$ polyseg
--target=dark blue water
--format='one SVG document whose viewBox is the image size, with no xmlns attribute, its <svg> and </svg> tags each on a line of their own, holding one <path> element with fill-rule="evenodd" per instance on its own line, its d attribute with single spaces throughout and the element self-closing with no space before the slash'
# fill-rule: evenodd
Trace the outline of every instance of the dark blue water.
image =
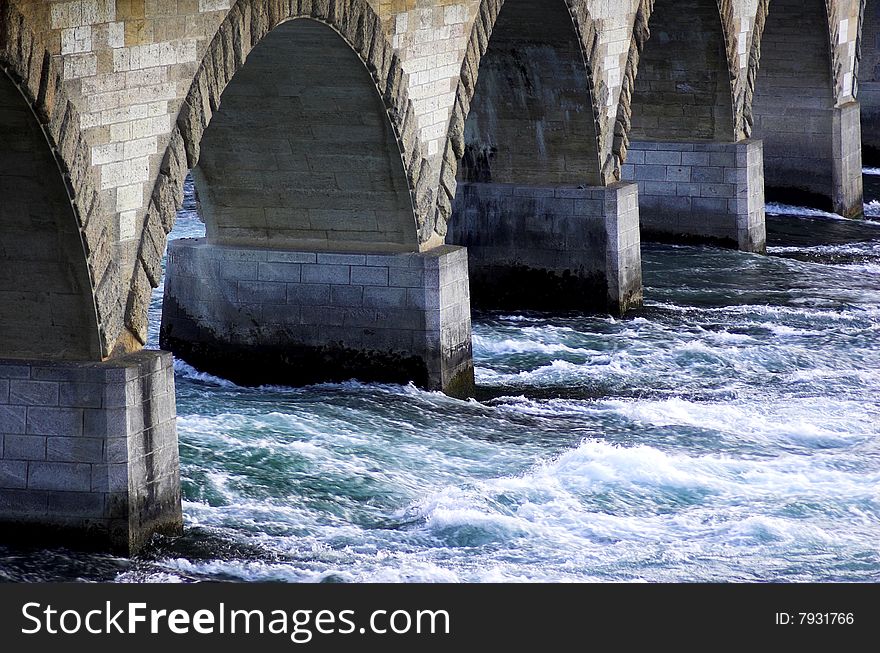
<svg viewBox="0 0 880 653">
<path fill-rule="evenodd" d="M 410 387 L 345 384 L 296 389 L 244 389 L 178 364 L 176 371 L 186 534 L 176 540 L 160 540 L 137 561 L 56 551 L 26 552 L 0 550 L 0 577 L 15 579 L 372 581 L 699 580 L 772 581 L 880 580 L 880 224 L 847 222 L 825 214 L 774 205 L 769 219 L 772 244 L 769 257 L 708 248 L 646 245 L 644 252 L 646 310 L 634 317 L 485 314 L 475 316 L 474 344 L 481 401 L 459 401 Z M 190 196 L 173 235 L 177 237 L 201 233 Z M 869 197 L 880 197 L 880 177 L 866 176 Z M 161 295 L 157 292 L 152 310 L 155 338 Z M 880 218 L 880 203 L 867 208 Z"/>
</svg>

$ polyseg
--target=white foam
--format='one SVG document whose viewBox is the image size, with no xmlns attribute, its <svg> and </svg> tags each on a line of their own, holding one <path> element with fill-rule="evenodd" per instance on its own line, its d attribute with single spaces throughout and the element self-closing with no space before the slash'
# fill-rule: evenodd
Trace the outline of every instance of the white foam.
<svg viewBox="0 0 880 653">
<path fill-rule="evenodd" d="M 872 256 L 880 256 L 880 242 L 873 240 L 866 240 L 865 241 L 837 244 L 827 244 L 808 246 L 774 246 L 768 249 L 772 253 L 812 253 L 826 255 Z"/>
<path fill-rule="evenodd" d="M 502 340 L 498 340 L 475 333 L 472 337 L 474 347 L 478 354 L 491 354 L 496 355 L 526 353 L 556 354 L 560 353 L 579 354 L 591 354 L 589 350 L 571 347 L 561 343 L 549 343 L 538 341 L 507 338 Z"/>
<path fill-rule="evenodd" d="M 226 388 L 239 388 L 236 384 L 230 381 L 198 370 L 184 361 L 180 359 L 175 358 L 173 363 L 175 374 L 181 377 Z"/>
<path fill-rule="evenodd" d="M 788 216 L 818 218 L 822 218 L 838 220 L 849 220 L 838 214 L 825 211 L 813 208 L 789 205 L 780 203 L 771 202 L 766 204 L 766 214 L 773 216 Z M 866 217 L 875 218 L 880 216 L 880 202 L 873 200 L 864 204 L 864 210 Z M 869 222 L 864 224 L 873 224 Z"/>
<path fill-rule="evenodd" d="M 184 582 L 184 579 L 178 574 L 165 571 L 155 571 L 147 573 L 139 570 L 137 571 L 130 571 L 119 573 L 113 581 L 119 583 L 178 584 Z"/>
<path fill-rule="evenodd" d="M 479 362 L 478 379 L 529 395 L 522 386 L 605 388 L 611 398 L 542 400 L 519 396 L 466 404 L 405 385 L 326 384 L 308 389 L 244 389 L 186 366 L 177 373 L 234 391 L 219 399 L 235 398 L 216 415 L 183 404 L 179 425 L 184 451 L 185 489 L 202 482 L 205 492 L 184 502 L 186 525 L 265 553 L 242 553 L 237 560 L 162 560 L 154 578 L 238 578 L 244 580 L 412 582 L 615 580 L 748 580 L 829 578 L 835 573 L 825 560 L 867 559 L 866 568 L 846 571 L 855 579 L 873 573 L 880 508 L 876 441 L 880 441 L 880 414 L 869 394 L 880 385 L 880 373 L 864 339 L 880 327 L 880 309 L 862 300 L 838 309 L 850 286 L 828 287 L 838 303 L 817 305 L 815 292 L 791 295 L 788 305 L 689 306 L 651 302 L 645 316 L 619 324 L 601 319 L 493 317 L 476 326 L 474 343 Z M 836 284 L 847 272 L 783 261 L 786 273 L 812 272 Z M 267 459 L 279 468 L 274 481 L 260 465 Z M 839 336 L 854 341 L 838 353 Z M 669 308 L 658 320 L 656 308 Z"/>
<path fill-rule="evenodd" d="M 680 398 L 635 401 L 609 400 L 598 404 L 638 423 L 656 426 L 682 426 L 714 431 L 735 441 L 741 437 L 774 448 L 781 441 L 837 440 L 842 443 L 861 439 L 872 434 L 880 435 L 880 424 L 874 424 L 870 409 L 858 401 L 791 397 L 756 407 L 750 397 L 741 402 L 714 403 L 696 402 Z M 860 427 L 853 428 L 853 419 L 865 421 Z"/>
<path fill-rule="evenodd" d="M 802 319 L 807 318 L 813 321 L 820 319 L 839 321 L 880 317 L 880 311 L 874 308 L 861 309 L 853 312 L 842 310 L 826 310 L 809 306 L 790 306 L 763 304 L 749 304 L 745 305 L 702 306 L 697 310 L 701 313 L 740 316 L 750 318 L 754 315 L 761 315 L 774 316 L 781 320 L 789 318 Z M 674 304 L 662 302 L 648 301 L 645 306 L 686 314 L 692 314 L 696 309 L 691 306 Z"/>
<path fill-rule="evenodd" d="M 651 503 L 655 498 L 654 489 L 698 489 L 719 497 L 708 504 L 720 502 L 729 508 L 728 499 L 802 500 L 833 503 L 861 501 L 871 503 L 880 511 L 880 500 L 876 492 L 876 485 L 880 480 L 880 472 L 859 473 L 839 470 L 825 464 L 821 452 L 809 457 L 798 455 L 786 455 L 765 459 L 742 459 L 715 454 L 701 455 L 668 452 L 646 445 L 623 447 L 600 440 L 586 440 L 578 447 L 543 465 L 523 477 L 496 480 L 491 483 L 496 489 L 528 491 L 532 496 L 539 488 L 553 499 L 560 491 L 582 497 L 614 490 L 627 500 L 633 491 Z"/>
<path fill-rule="evenodd" d="M 525 383 L 534 384 L 559 383 L 563 385 L 575 380 L 590 376 L 627 373 L 627 364 L 623 354 L 614 356 L 602 354 L 585 363 L 575 363 L 560 359 L 554 360 L 533 370 L 526 370 L 510 373 L 497 371 L 489 367 L 481 366 L 474 367 L 478 383 L 502 384 L 516 384 Z"/>
<path fill-rule="evenodd" d="M 391 517 L 409 526 L 401 529 L 376 529 L 351 525 L 346 517 L 335 517 L 292 502 L 276 505 L 241 497 L 231 506 L 185 503 L 188 523 L 266 550 L 271 559 L 190 561 L 179 557 L 163 561 L 156 576 L 231 577 L 249 581 L 319 582 L 330 579 L 352 582 L 410 582 L 618 580 L 768 579 L 776 568 L 763 566 L 774 560 L 797 565 L 796 556 L 816 550 L 843 556 L 847 550 L 862 552 L 876 526 L 880 510 L 876 489 L 880 473 L 871 470 L 843 471 L 820 452 L 811 456 L 788 454 L 753 459 L 695 452 L 691 447 L 671 451 L 648 445 L 622 446 L 590 438 L 558 456 L 525 468 L 522 474 L 478 479 L 469 474 L 467 483 L 422 487 L 420 496 Z M 863 525 L 831 532 L 821 522 L 772 514 L 773 507 L 800 503 L 823 510 L 861 510 Z M 679 410 L 679 418 L 697 413 L 696 404 Z M 696 559 L 713 561 L 705 567 L 694 567 Z"/>
<path fill-rule="evenodd" d="M 863 170 L 863 174 L 867 175 L 876 176 L 880 175 L 880 168 L 874 167 L 864 167 Z"/>
<path fill-rule="evenodd" d="M 784 215 L 804 217 L 815 217 L 835 219 L 845 219 L 838 214 L 831 213 L 817 209 L 791 205 L 774 202 L 766 203 L 766 213 L 769 215 Z"/>
<path fill-rule="evenodd" d="M 823 335 L 824 331 L 794 327 L 782 323 L 766 322 L 761 322 L 754 325 L 755 326 L 769 330 L 775 335 L 780 336 L 812 336 Z"/>
<path fill-rule="evenodd" d="M 585 571 L 611 566 L 616 580 L 628 576 L 624 569 L 633 568 L 634 579 L 667 577 L 682 579 L 705 578 L 704 573 L 717 573 L 719 578 L 730 578 L 732 571 L 717 568 L 725 559 L 737 569 L 749 557 L 767 558 L 766 546 L 834 548 L 846 546 L 864 550 L 866 533 L 875 528 L 880 510 L 875 488 L 880 474 L 840 471 L 818 459 L 792 455 L 753 460 L 722 456 L 669 452 L 645 445 L 623 447 L 600 440 L 585 440 L 581 445 L 518 476 L 487 479 L 469 488 L 449 487 L 440 489 L 411 507 L 421 520 L 426 536 L 446 543 L 443 549 L 453 555 L 462 546 L 459 556 L 478 553 L 479 547 L 505 545 L 523 559 L 536 554 L 544 560 L 544 566 L 519 567 L 519 574 L 546 579 L 567 575 L 582 579 Z M 822 510 L 845 510 L 852 504 L 870 505 L 864 527 L 830 535 L 820 524 L 766 513 L 767 506 L 791 504 L 823 505 Z M 694 558 L 713 557 L 714 565 L 698 572 L 692 567 Z M 471 580 L 487 577 L 479 571 L 469 569 L 462 575 Z M 492 573 L 506 577 L 516 570 L 499 566 Z M 670 556 L 658 569 L 655 556 Z M 484 552 L 474 565 L 485 566 L 487 561 Z M 673 511 L 657 508 L 671 503 L 679 506 Z"/>
</svg>

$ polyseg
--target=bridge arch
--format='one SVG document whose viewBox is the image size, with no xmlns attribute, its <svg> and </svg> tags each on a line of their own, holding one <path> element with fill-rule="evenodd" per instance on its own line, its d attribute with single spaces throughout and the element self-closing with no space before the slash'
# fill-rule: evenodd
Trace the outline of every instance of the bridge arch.
<svg viewBox="0 0 880 653">
<path fill-rule="evenodd" d="M 63 91 L 61 79 L 46 49 L 13 8 L 7 7 L 0 21 L 3 26 L 0 41 L 0 227 L 0 357 L 60 360 L 100 360 L 109 355 L 99 318 L 110 307 L 97 305 L 94 279 L 103 277 L 109 267 L 107 231 L 99 215 L 97 194 L 88 173 L 88 150 L 80 133 L 77 113 Z"/>
<path fill-rule="evenodd" d="M 502 6 L 482 57 L 465 125 L 465 149 L 457 174 L 463 181 L 488 182 L 598 185 L 600 181 L 599 156 L 597 144 L 597 122 L 591 95 L 590 77 L 575 24 L 565 2 L 538 3 L 533 0 L 507 0 Z"/>
<path fill-rule="evenodd" d="M 608 99 L 606 86 L 596 90 L 591 57 L 599 58 L 597 36 L 585 4 L 578 1 L 484 0 L 474 22 L 451 120 L 442 169 L 435 229 L 451 245 L 467 247 L 471 300 L 477 307 L 511 309 L 561 309 L 625 311 L 641 301 L 641 273 L 635 185 L 607 186 L 602 164 L 604 142 L 596 96 Z"/>
<path fill-rule="evenodd" d="M 739 72 L 739 38 L 732 0 L 657 0 L 640 4 L 635 20 L 626 76 L 619 105 L 613 154 L 623 180 L 638 182 L 641 232 L 644 238 L 668 241 L 704 242 L 756 252 L 765 251 L 765 238 L 761 143 L 746 140 L 741 107 L 742 93 Z"/>
<path fill-rule="evenodd" d="M 749 74 L 751 93 L 747 99 L 746 114 L 752 126 L 752 136 L 764 140 L 765 180 L 769 197 L 785 200 L 792 192 L 797 193 L 797 201 L 803 202 L 805 194 L 812 197 L 811 202 L 829 210 L 833 208 L 833 165 L 835 109 L 838 103 L 834 71 L 835 52 L 832 43 L 828 5 L 825 0 L 774 0 L 768 5 L 760 5 L 753 41 Z"/>
<path fill-rule="evenodd" d="M 380 19 L 366 0 L 342 0 L 332 3 L 264 3 L 257 0 L 237 0 L 207 50 L 178 116 L 150 201 L 140 249 L 143 269 L 132 284 L 128 315 L 129 327 L 146 337 L 146 315 L 150 292 L 161 280 L 161 258 L 166 239 L 182 201 L 184 178 L 192 168 L 205 205 L 209 238 L 231 243 L 343 250 L 347 248 L 418 251 L 430 247 L 431 221 L 427 217 L 433 208 L 434 195 L 401 62 L 385 36 Z M 315 138 L 299 140 L 297 145 L 310 147 L 312 162 L 291 151 L 283 162 L 276 156 L 277 171 L 246 168 L 248 133 L 264 144 L 276 136 L 287 143 L 309 131 Z M 272 206 L 272 215 L 256 216 L 243 231 L 232 223 L 234 209 L 258 194 Z M 362 180 L 357 195 L 339 193 L 336 213 L 326 191 L 332 173 Z M 297 89 L 312 83 L 302 76 L 320 68 L 330 91 L 298 97 Z M 314 222 L 303 230 L 305 216 L 295 211 L 322 193 Z M 268 92 L 273 102 L 247 108 L 247 93 L 255 88 Z M 260 180 L 267 174 L 271 183 L 285 177 L 303 182 L 274 192 Z M 235 183 L 222 187 L 217 184 L 235 165 L 242 165 Z M 297 107 L 280 120 L 272 113 L 285 99 Z M 340 87 L 334 95 L 332 81 L 338 74 L 357 89 L 354 93 Z M 385 185 L 371 197 L 365 191 L 367 182 Z M 290 65 L 290 57 L 300 63 L 304 53 L 306 66 Z M 272 53 L 288 55 L 286 62 Z"/>
<path fill-rule="evenodd" d="M 729 142 L 737 141 L 734 94 L 736 72 L 731 59 L 730 34 L 734 33 L 731 10 L 715 0 L 655 0 L 647 25 L 650 34 L 638 59 L 632 96 L 629 105 L 631 111 L 629 136 L 631 140 L 679 141 L 683 140 Z"/>
<path fill-rule="evenodd" d="M 411 194 L 398 143 L 386 109 L 368 73 L 353 50 L 325 23 L 307 19 L 284 22 L 268 33 L 250 53 L 246 65 L 230 80 L 201 140 L 199 161 L 193 172 L 201 199 L 209 243 L 317 250 L 418 251 L 419 244 Z"/>
<path fill-rule="evenodd" d="M 464 59 L 449 128 L 442 168 L 435 227 L 439 235 L 446 235 L 458 181 L 511 183 L 597 185 L 603 182 L 600 163 L 598 111 L 594 97 L 593 74 L 585 44 L 590 40 L 583 31 L 592 33 L 588 17 L 565 0 L 538 2 L 534 0 L 484 0 L 480 5 Z"/>
</svg>

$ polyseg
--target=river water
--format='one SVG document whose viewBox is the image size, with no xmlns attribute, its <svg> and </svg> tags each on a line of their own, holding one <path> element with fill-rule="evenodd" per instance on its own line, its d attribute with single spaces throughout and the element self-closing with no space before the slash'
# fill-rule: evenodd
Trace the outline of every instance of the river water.
<svg viewBox="0 0 880 653">
<path fill-rule="evenodd" d="M 0 549 L 0 579 L 156 581 L 222 580 L 341 581 L 880 581 L 880 222 L 853 222 L 797 207 L 769 206 L 769 257 L 696 246 L 644 246 L 645 311 L 628 319 L 578 315 L 476 314 L 473 333 L 479 400 L 461 401 L 407 387 L 347 383 L 304 388 L 242 388 L 177 363 L 178 418 L 186 527 L 183 538 L 159 540 L 138 560 L 66 552 Z M 203 234 L 190 191 L 172 238 Z M 880 221 L 880 169 L 865 176 L 868 215 Z M 161 288 L 151 305 L 154 347 L 161 306 Z"/>
</svg>

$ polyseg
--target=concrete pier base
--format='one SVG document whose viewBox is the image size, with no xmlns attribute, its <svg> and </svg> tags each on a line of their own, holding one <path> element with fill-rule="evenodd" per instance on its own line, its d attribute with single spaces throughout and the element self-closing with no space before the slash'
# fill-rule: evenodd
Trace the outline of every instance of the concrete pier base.
<svg viewBox="0 0 880 653">
<path fill-rule="evenodd" d="M 861 217 L 864 211 L 862 181 L 860 106 L 858 102 L 851 102 L 839 107 L 824 109 L 795 107 L 782 116 L 762 116 L 756 124 L 756 130 L 766 136 L 764 157 L 766 194 L 769 200 L 812 206 L 837 213 L 845 217 Z"/>
<path fill-rule="evenodd" d="M 377 253 L 280 251 L 209 244 L 204 238 L 169 242 L 167 270 L 160 340 L 163 346 L 200 369 L 246 385 L 279 384 L 294 385 L 351 380 L 408 383 L 458 396 L 470 396 L 474 388 L 470 308 L 466 250 L 455 247 L 441 247 L 425 253 Z"/>
<path fill-rule="evenodd" d="M 462 183 L 458 185 L 447 241 L 468 248 L 471 286 L 474 304 L 483 308 L 553 310 L 608 310 L 619 315 L 642 304 L 642 290 L 638 195 L 636 184 L 617 184 L 605 187 L 549 187 L 491 183 Z"/>
<path fill-rule="evenodd" d="M 154 533 L 179 534 L 182 529 L 182 521 L 173 365 L 170 353 L 145 351 L 103 363 L 0 360 L 0 528 L 0 541 L 109 550 L 126 555 L 135 554 Z"/>
<path fill-rule="evenodd" d="M 766 238 L 762 144 L 761 140 L 748 140 L 736 143 L 634 141 L 630 145 L 623 171 L 624 179 L 638 182 L 642 237 L 647 240 L 682 242 L 707 242 L 750 252 L 765 252 Z"/>
</svg>

